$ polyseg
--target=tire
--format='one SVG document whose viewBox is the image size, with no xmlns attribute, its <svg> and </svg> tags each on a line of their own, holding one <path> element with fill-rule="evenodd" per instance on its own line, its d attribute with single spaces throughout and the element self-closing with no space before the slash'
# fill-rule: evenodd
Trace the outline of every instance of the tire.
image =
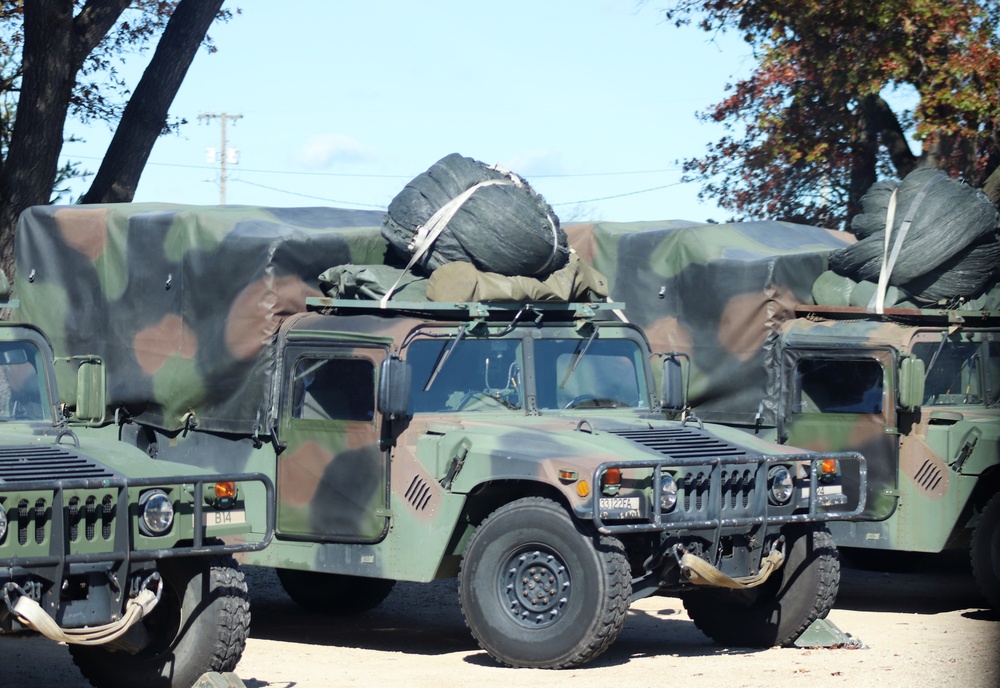
<svg viewBox="0 0 1000 688">
<path fill-rule="evenodd" d="M 73 660 L 84 676 L 97 688 L 189 688 L 206 672 L 228 672 L 234 669 L 242 656 L 249 633 L 250 613 L 247 585 L 232 556 L 219 556 L 208 558 L 182 558 L 163 560 L 158 567 L 164 582 L 161 599 L 148 617 L 143 620 L 151 642 L 136 655 L 122 651 L 112 652 L 101 646 L 70 645 Z"/>
<path fill-rule="evenodd" d="M 603 653 L 619 635 L 627 613 L 631 591 L 631 573 L 621 542 L 615 538 L 599 535 L 576 525 L 563 508 L 546 498 L 525 498 L 506 505 L 493 512 L 473 533 L 463 558 L 459 578 L 459 596 L 466 624 L 481 647 L 499 662 L 513 667 L 566 668 L 581 665 Z M 537 582 L 553 585 L 548 595 L 533 597 Z"/>
<path fill-rule="evenodd" d="M 285 592 L 300 606 L 332 615 L 347 616 L 362 614 L 376 607 L 388 597 L 395 584 L 395 580 L 344 575 L 289 569 L 277 569 L 277 576 Z"/>
<path fill-rule="evenodd" d="M 993 496 L 987 503 L 973 534 L 971 549 L 971 555 L 973 575 L 979 588 L 992 608 L 1000 611 L 1000 494 Z"/>
<path fill-rule="evenodd" d="M 683 600 L 685 608 L 697 627 L 715 642 L 725 645 L 763 648 L 791 644 L 815 619 L 824 618 L 832 607 L 838 591 L 840 577 L 839 556 L 832 537 L 825 525 L 808 524 L 786 528 L 785 562 L 762 586 L 745 591 L 701 590 L 685 594 Z"/>
</svg>

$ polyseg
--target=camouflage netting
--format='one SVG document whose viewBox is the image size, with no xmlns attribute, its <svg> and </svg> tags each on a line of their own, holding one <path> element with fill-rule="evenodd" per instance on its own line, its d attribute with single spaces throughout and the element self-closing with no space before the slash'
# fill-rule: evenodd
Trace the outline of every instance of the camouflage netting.
<svg viewBox="0 0 1000 688">
<path fill-rule="evenodd" d="M 443 265 L 455 261 L 470 262 L 482 271 L 511 276 L 520 275 L 543 279 L 566 264 L 569 254 L 566 237 L 552 208 L 523 180 L 514 174 L 457 154 L 446 156 L 409 182 L 390 203 L 382 231 L 391 246 L 395 260 L 405 266 L 414 260 L 413 269 L 428 274 Z M 439 219 L 443 228 L 438 236 L 426 238 L 425 232 L 434 228 Z M 414 257 L 426 243 L 428 248 L 422 256 Z M 443 213 L 447 210 L 455 211 L 449 220 Z M 463 193 L 476 190 L 463 200 Z"/>
<path fill-rule="evenodd" d="M 606 223 L 566 226 L 570 242 L 581 258 L 609 277 L 611 300 L 625 302 L 627 318 L 644 329 L 655 352 L 682 351 L 692 357 L 691 402 L 702 419 L 751 425 L 758 421 L 774 425 L 778 382 L 768 376 L 767 358 L 777 326 L 794 315 L 794 306 L 812 302 L 811 292 L 814 281 L 827 269 L 827 255 L 855 241 L 849 234 L 789 223 L 757 222 L 730 224 L 701 224 L 679 221 L 660 222 Z"/>
<path fill-rule="evenodd" d="M 271 408 L 272 344 L 283 316 L 305 310 L 305 297 L 321 295 L 318 276 L 331 266 L 349 263 L 382 264 L 387 246 L 380 233 L 382 212 L 321 208 L 200 207 L 159 204 L 122 204 L 101 206 L 39 206 L 23 213 L 16 233 L 16 293 L 25 319 L 42 327 L 53 342 L 56 355 L 95 354 L 105 359 L 109 374 L 109 407 L 120 408 L 168 431 L 183 428 L 192 412 L 200 428 L 216 431 L 249 433 L 266 424 Z M 59 380 L 63 390 L 75 389 L 72 380 Z"/>
<path fill-rule="evenodd" d="M 995 205 L 980 191 L 947 176 L 944 172 L 934 169 L 920 169 L 911 173 L 900 183 L 880 182 L 873 185 L 861 200 L 863 212 L 852 219 L 852 229 L 860 241 L 830 255 L 830 267 L 837 274 L 856 283 L 877 283 L 883 268 L 888 210 L 892 193 L 896 192 L 896 203 L 889 244 L 888 283 L 900 288 L 893 305 L 909 305 L 915 303 L 965 303 L 977 299 L 998 282 L 1000 261 L 1000 216 Z M 869 305 L 855 295 L 850 305 Z"/>
</svg>

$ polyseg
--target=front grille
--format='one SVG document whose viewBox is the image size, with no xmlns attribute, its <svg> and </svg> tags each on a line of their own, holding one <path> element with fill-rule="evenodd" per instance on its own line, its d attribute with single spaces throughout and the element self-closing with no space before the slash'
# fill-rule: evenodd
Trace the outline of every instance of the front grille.
<svg viewBox="0 0 1000 688">
<path fill-rule="evenodd" d="M 83 486 L 94 479 L 116 482 L 120 479 L 117 473 L 91 458 L 78 453 L 72 448 L 55 445 L 45 446 L 27 445 L 0 447 L 0 485 L 6 490 L 24 489 L 36 493 L 43 492 L 48 493 L 41 497 L 21 498 L 9 515 L 17 522 L 11 526 L 12 533 L 16 531 L 18 543 L 22 546 L 30 544 L 42 545 L 46 543 L 55 509 L 61 505 L 66 536 L 70 542 L 94 541 L 100 538 L 109 542 L 113 537 L 117 489 L 104 487 L 88 488 Z M 59 491 L 71 493 L 64 503 L 58 497 Z"/>
<path fill-rule="evenodd" d="M 745 514 L 754 507 L 754 495 L 759 467 L 757 462 L 741 462 L 749 456 L 744 449 L 697 428 L 683 426 L 670 428 L 653 428 L 611 432 L 677 461 L 679 504 L 685 514 L 709 516 L 709 497 L 713 475 L 717 475 L 721 492 L 720 506 L 723 515 Z M 707 465 L 697 465 L 701 461 L 712 462 Z"/>
</svg>

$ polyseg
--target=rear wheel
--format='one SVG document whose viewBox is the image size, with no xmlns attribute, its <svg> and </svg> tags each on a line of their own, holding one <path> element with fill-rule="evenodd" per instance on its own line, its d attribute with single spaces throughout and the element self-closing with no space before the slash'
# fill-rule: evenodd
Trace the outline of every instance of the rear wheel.
<svg viewBox="0 0 1000 688">
<path fill-rule="evenodd" d="M 623 626 L 631 593 L 631 575 L 622 544 L 615 538 L 600 535 L 578 526 L 558 504 L 543 498 L 526 498 L 505 505 L 489 516 L 473 533 L 463 560 L 459 578 L 459 594 L 465 621 L 482 648 L 501 663 L 515 667 L 566 668 L 582 664 L 601 654 L 615 641 Z"/>
<path fill-rule="evenodd" d="M 993 609 L 1000 609 L 1000 494 L 993 496 L 986 504 L 973 535 L 971 551 L 973 574 L 979 588 Z"/>
<path fill-rule="evenodd" d="M 791 526 L 785 529 L 785 559 L 782 567 L 760 586 L 742 591 L 712 589 L 698 590 L 684 595 L 683 600 L 687 612 L 698 628 L 717 643 L 734 646 L 765 647 L 790 644 L 816 619 L 825 617 L 832 607 L 839 587 L 840 573 L 838 553 L 832 537 L 824 525 L 808 524 L 804 526 Z"/>
<path fill-rule="evenodd" d="M 81 672 L 96 688 L 190 688 L 205 672 L 228 672 L 233 670 L 241 658 L 249 632 L 250 612 L 247 585 L 234 559 L 230 555 L 210 558 L 179 558 L 164 560 L 158 568 L 163 580 L 161 599 L 149 615 L 142 620 L 149 642 L 144 649 L 135 654 L 122 651 L 112 652 L 104 646 L 70 645 L 70 653 Z"/>
<path fill-rule="evenodd" d="M 391 592 L 395 584 L 394 580 L 373 578 L 289 569 L 277 569 L 277 576 L 283 588 L 296 603 L 308 609 L 314 609 L 328 614 L 348 616 L 362 614 L 378 606 Z"/>
</svg>

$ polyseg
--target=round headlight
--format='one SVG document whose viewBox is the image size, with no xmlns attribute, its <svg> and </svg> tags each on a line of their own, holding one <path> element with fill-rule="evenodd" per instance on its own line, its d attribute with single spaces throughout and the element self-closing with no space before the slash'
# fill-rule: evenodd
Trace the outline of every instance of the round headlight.
<svg viewBox="0 0 1000 688">
<path fill-rule="evenodd" d="M 673 477 L 669 473 L 662 476 L 660 488 L 660 506 L 662 512 L 667 512 L 672 510 L 676 504 L 677 500 L 677 484 Z"/>
<path fill-rule="evenodd" d="M 155 489 L 143 493 L 140 497 L 139 504 L 140 520 L 139 524 L 140 532 L 147 536 L 158 536 L 167 533 L 171 528 L 174 517 L 174 511 L 172 503 L 169 497 L 163 490 Z"/>
<path fill-rule="evenodd" d="M 794 488 L 793 481 L 791 474 L 787 467 L 779 465 L 771 468 L 768 473 L 769 500 L 773 505 L 782 506 L 787 505 L 791 500 Z"/>
<path fill-rule="evenodd" d="M 0 505 L 0 542 L 2 542 L 7 531 L 8 523 L 5 511 L 2 505 Z"/>
</svg>

